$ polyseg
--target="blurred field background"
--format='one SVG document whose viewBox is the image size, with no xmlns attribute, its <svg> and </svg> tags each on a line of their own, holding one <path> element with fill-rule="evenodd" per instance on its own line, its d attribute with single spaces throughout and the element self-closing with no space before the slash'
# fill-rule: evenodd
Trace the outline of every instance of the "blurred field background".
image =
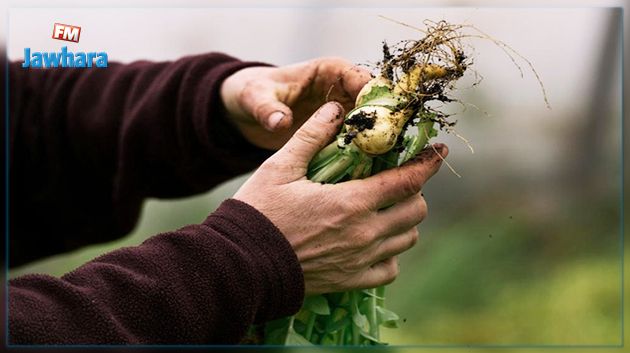
<svg viewBox="0 0 630 353">
<path fill-rule="evenodd" d="M 380 14 L 421 28 L 423 19 L 472 24 L 513 47 L 534 64 L 546 87 L 552 110 L 546 109 L 540 88 L 524 63 L 524 78 L 500 49 L 487 41 L 471 41 L 476 70 L 484 77 L 480 85 L 470 89 L 471 78 L 461 82 L 460 98 L 480 109 L 453 107 L 459 114 L 458 131 L 470 141 L 475 153 L 453 135 L 442 135 L 435 139 L 451 146 L 448 161 L 461 175 L 461 179 L 444 167 L 424 189 L 431 215 L 420 227 L 421 241 L 401 258 L 401 276 L 388 288 L 387 305 L 403 318 L 400 329 L 384 331 L 385 339 L 395 345 L 618 345 L 622 343 L 622 244 L 621 240 L 622 126 L 622 12 L 618 9 L 591 7 L 567 8 L 421 8 L 408 5 L 388 8 L 363 8 L 327 6 L 308 0 L 302 7 L 161 9 L 11 9 L 9 19 L 8 51 L 10 59 L 21 60 L 24 47 L 56 51 L 60 45 L 48 38 L 52 22 L 83 25 L 80 50 L 106 50 L 111 61 L 166 60 L 209 51 L 222 51 L 244 59 L 259 60 L 281 65 L 325 55 L 341 56 L 360 64 L 379 61 L 381 44 L 420 36 L 412 29 L 381 19 Z M 134 233 L 117 242 L 93 246 L 9 271 L 11 277 L 34 272 L 60 275 L 109 250 L 138 244 L 151 235 L 200 221 L 224 199 L 230 197 L 247 176 L 241 176 L 201 196 L 180 200 L 148 200 Z M 467 5 L 445 1 L 444 5 Z"/>
</svg>

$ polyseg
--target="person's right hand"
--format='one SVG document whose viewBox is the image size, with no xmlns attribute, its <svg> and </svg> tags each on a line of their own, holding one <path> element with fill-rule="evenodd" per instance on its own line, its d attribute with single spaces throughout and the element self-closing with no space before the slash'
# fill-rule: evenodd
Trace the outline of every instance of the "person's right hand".
<svg viewBox="0 0 630 353">
<path fill-rule="evenodd" d="M 361 288 L 370 288 L 389 283 L 398 275 L 398 265 L 395 256 L 413 246 L 418 238 L 417 226 L 427 215 L 427 206 L 420 192 L 425 182 L 439 170 L 442 160 L 435 151 L 444 157 L 449 153 L 445 145 L 436 144 L 433 149 L 426 149 L 401 167 L 385 171 L 366 179 L 349 181 L 336 184 L 320 184 L 309 181 L 305 176 L 310 161 L 315 154 L 334 138 L 343 120 L 343 109 L 339 104 L 332 102 L 324 105 L 305 123 L 281 149 L 261 165 L 251 178 L 238 190 L 234 197 L 254 207 L 271 220 L 285 236 L 295 251 L 304 272 L 306 295 L 342 291 Z"/>
</svg>

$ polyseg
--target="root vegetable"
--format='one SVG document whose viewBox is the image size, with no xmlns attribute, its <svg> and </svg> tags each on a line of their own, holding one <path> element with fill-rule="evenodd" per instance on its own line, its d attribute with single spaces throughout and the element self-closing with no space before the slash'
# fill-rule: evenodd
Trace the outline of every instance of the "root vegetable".
<svg viewBox="0 0 630 353">
<path fill-rule="evenodd" d="M 376 76 L 365 85 L 358 95 L 354 109 L 347 113 L 342 129 L 335 140 L 319 152 L 312 160 L 308 169 L 307 176 L 311 181 L 323 183 L 337 183 L 347 180 L 363 178 L 397 166 L 412 158 L 427 145 L 429 139 L 437 135 L 439 129 L 450 133 L 455 123 L 449 120 L 449 116 L 429 102 L 449 103 L 458 101 L 450 96 L 456 81 L 461 78 L 472 63 L 461 44 L 462 38 L 480 38 L 492 41 L 503 50 L 521 71 L 512 54 L 516 55 L 528 64 L 538 79 L 547 103 L 544 87 L 530 62 L 504 43 L 492 38 L 470 25 L 453 25 L 444 21 L 436 22 L 425 21 L 426 30 L 420 30 L 426 35 L 418 40 L 403 41 L 391 48 L 383 43 L 383 60 L 378 63 Z M 269 323 L 265 329 L 265 343 L 274 344 L 297 343 L 301 344 L 366 345 L 380 344 L 379 326 L 396 327 L 398 316 L 384 307 L 385 287 L 373 289 L 328 294 L 307 298 L 303 308 L 296 316 Z M 466 29 L 474 30 L 472 34 L 462 33 Z"/>
</svg>

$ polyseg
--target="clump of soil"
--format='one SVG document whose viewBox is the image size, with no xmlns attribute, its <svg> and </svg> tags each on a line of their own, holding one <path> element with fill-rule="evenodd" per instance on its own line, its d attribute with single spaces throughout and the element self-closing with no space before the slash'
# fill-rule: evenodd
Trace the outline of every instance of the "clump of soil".
<svg viewBox="0 0 630 353">
<path fill-rule="evenodd" d="M 360 111 L 349 118 L 345 120 L 345 124 L 354 126 L 356 129 L 348 132 L 344 138 L 344 144 L 350 144 L 352 140 L 360 132 L 367 129 L 373 129 L 376 117 L 376 112 L 370 112 Z"/>
<path fill-rule="evenodd" d="M 360 111 L 349 118 L 345 120 L 345 124 L 354 126 L 358 132 L 362 131 L 366 129 L 373 129 L 376 117 L 376 112 L 370 112 Z"/>
</svg>

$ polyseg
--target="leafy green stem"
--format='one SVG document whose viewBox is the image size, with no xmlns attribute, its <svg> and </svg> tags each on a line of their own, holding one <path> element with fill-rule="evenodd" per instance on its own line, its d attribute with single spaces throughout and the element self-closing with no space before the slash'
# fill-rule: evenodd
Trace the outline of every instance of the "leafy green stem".
<svg viewBox="0 0 630 353">
<path fill-rule="evenodd" d="M 385 288 L 387 288 L 383 285 L 381 286 L 380 286 L 375 289 L 376 301 L 376 305 L 381 306 L 381 307 L 384 306 L 385 292 Z"/>
<path fill-rule="evenodd" d="M 310 312 L 309 315 L 306 327 L 305 335 L 304 335 L 307 340 L 311 341 L 314 326 L 317 318 L 317 314 L 313 312 Z"/>
<path fill-rule="evenodd" d="M 352 318 L 351 323 L 352 321 L 352 340 L 351 344 L 356 346 L 360 344 L 360 333 L 361 329 L 357 323 L 357 319 L 361 314 L 358 309 L 358 298 L 359 294 L 357 290 L 350 291 L 350 306 Z"/>
<path fill-rule="evenodd" d="M 368 304 L 369 312 L 368 312 L 369 330 L 370 336 L 379 341 L 379 324 L 377 318 L 376 308 L 377 304 L 376 291 L 375 289 L 368 289 L 369 295 L 368 301 L 369 305 Z"/>
</svg>

